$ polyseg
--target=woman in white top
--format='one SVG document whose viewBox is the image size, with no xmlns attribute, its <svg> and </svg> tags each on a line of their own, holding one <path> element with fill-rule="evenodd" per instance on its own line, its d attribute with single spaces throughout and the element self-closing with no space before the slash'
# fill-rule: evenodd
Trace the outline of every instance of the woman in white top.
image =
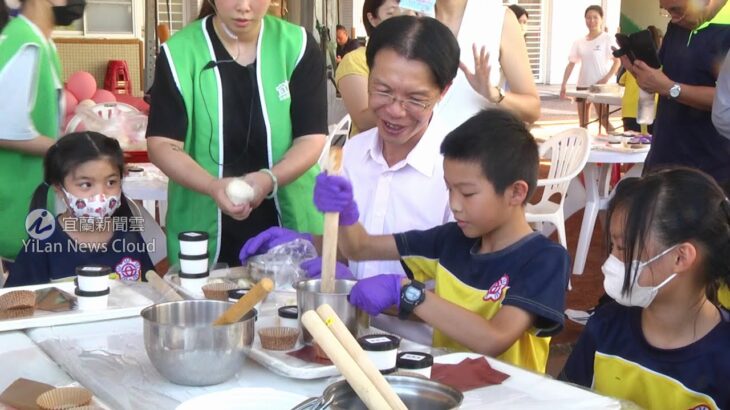
<svg viewBox="0 0 730 410">
<path fill-rule="evenodd" d="M 582 91 L 595 84 L 606 84 L 616 73 L 621 62 L 613 56 L 611 47 L 615 45 L 614 37 L 603 30 L 603 11 L 601 7 L 596 5 L 590 5 L 584 13 L 585 22 L 589 32 L 586 36 L 575 41 L 569 55 L 569 61 L 565 70 L 560 93 L 561 98 L 566 98 L 566 84 L 576 63 L 581 62 L 581 67 L 576 89 Z M 577 106 L 580 126 L 585 128 L 588 122 L 590 103 L 579 97 Z M 608 121 L 608 112 L 600 120 L 605 129 L 610 132 L 614 129 Z"/>
</svg>

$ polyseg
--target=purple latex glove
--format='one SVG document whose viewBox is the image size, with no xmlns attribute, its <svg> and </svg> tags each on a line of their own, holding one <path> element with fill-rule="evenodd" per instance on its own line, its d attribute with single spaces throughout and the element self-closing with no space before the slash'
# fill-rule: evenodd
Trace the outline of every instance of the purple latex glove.
<svg viewBox="0 0 730 410">
<path fill-rule="evenodd" d="M 297 239 L 303 239 L 312 242 L 312 235 L 308 233 L 301 233 L 281 227 L 271 227 L 245 242 L 239 253 L 239 258 L 243 264 L 248 258 L 255 255 L 265 253 L 270 249 L 281 244 L 287 243 Z"/>
<path fill-rule="evenodd" d="M 300 264 L 300 268 L 304 270 L 308 278 L 315 279 L 321 278 L 322 262 L 321 256 L 316 258 L 307 260 Z M 355 280 L 354 276 L 347 266 L 337 261 L 335 272 L 335 278 L 338 279 Z"/>
<path fill-rule="evenodd" d="M 349 297 L 349 302 L 355 306 L 374 316 L 379 314 L 384 310 L 393 305 L 399 308 L 401 288 L 403 276 L 396 274 L 383 274 L 360 280 L 352 287 Z"/>
<path fill-rule="evenodd" d="M 317 176 L 314 191 L 314 202 L 317 208 L 321 212 L 339 212 L 339 225 L 344 226 L 352 225 L 357 222 L 359 218 L 359 214 L 356 202 L 355 202 L 351 184 L 346 178 L 339 176 L 330 176 L 325 173 L 322 173 Z"/>
</svg>

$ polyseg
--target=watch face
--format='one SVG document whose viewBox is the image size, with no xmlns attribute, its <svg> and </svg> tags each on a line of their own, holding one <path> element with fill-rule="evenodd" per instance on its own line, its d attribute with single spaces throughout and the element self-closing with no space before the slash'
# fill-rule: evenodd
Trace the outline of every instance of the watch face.
<svg viewBox="0 0 730 410">
<path fill-rule="evenodd" d="M 681 88 L 677 85 L 674 85 L 674 86 L 670 88 L 670 92 L 669 92 L 671 97 L 676 98 L 679 96 Z"/>
<path fill-rule="evenodd" d="M 409 287 L 405 289 L 404 295 L 405 299 L 410 302 L 414 302 L 418 300 L 421 294 L 420 290 L 413 287 Z"/>
</svg>

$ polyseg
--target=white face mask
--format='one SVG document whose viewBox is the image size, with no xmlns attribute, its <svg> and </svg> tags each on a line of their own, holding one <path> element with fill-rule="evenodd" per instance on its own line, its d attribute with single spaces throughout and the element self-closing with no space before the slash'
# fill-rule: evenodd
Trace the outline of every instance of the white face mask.
<svg viewBox="0 0 730 410">
<path fill-rule="evenodd" d="M 113 195 L 97 194 L 87 198 L 80 198 L 75 196 L 62 188 L 67 200 L 70 211 L 78 218 L 88 218 L 103 219 L 112 216 L 121 204 L 120 199 L 121 195 Z"/>
<path fill-rule="evenodd" d="M 604 274 L 604 288 L 607 294 L 620 304 L 626 306 L 636 306 L 645 308 L 650 305 L 657 295 L 659 290 L 672 280 L 678 274 L 674 273 L 657 286 L 653 286 L 645 287 L 638 284 L 639 279 L 646 266 L 652 262 L 657 260 L 678 246 L 674 245 L 644 263 L 637 260 L 632 261 L 630 268 L 630 292 L 626 296 L 622 291 L 625 273 L 625 264 L 614 255 L 610 255 L 603 265 L 601 270 Z"/>
</svg>

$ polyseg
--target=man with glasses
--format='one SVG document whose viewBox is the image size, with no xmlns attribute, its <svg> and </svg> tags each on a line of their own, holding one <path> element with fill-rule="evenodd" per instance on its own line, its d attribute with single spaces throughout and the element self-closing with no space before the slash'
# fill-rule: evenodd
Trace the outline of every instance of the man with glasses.
<svg viewBox="0 0 730 410">
<path fill-rule="evenodd" d="M 623 66 L 636 77 L 639 86 L 647 92 L 660 94 L 654 126 L 654 136 L 651 149 L 647 157 L 645 171 L 666 165 L 683 165 L 698 168 L 713 176 L 720 183 L 730 182 L 730 140 L 723 138 L 712 124 L 711 111 L 719 68 L 730 46 L 730 5 L 727 0 L 659 0 L 660 14 L 670 19 L 659 55 L 662 69 L 653 69 L 641 61 L 630 62 L 626 56 L 622 57 Z"/>
</svg>

